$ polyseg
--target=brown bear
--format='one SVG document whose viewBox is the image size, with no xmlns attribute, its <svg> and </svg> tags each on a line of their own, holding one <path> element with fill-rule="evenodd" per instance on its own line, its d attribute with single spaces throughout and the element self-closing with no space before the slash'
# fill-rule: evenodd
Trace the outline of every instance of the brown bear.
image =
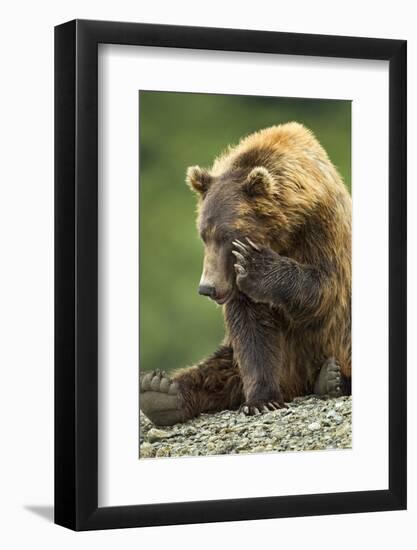
<svg viewBox="0 0 417 550">
<path fill-rule="evenodd" d="M 338 172 L 311 131 L 298 123 L 292 122 L 261 130 L 244 138 L 216 159 L 210 170 L 192 166 L 187 172 L 187 183 L 198 195 L 198 229 L 205 248 L 204 266 L 198 292 L 222 305 L 226 331 L 223 343 L 213 355 L 194 366 L 177 371 L 171 377 L 158 370 L 147 374 L 140 379 L 140 408 L 154 424 L 167 425 L 187 420 L 203 412 L 239 409 L 246 414 L 256 414 L 283 407 L 295 397 L 310 394 L 337 396 L 350 393 L 351 367 L 351 198 Z"/>
</svg>

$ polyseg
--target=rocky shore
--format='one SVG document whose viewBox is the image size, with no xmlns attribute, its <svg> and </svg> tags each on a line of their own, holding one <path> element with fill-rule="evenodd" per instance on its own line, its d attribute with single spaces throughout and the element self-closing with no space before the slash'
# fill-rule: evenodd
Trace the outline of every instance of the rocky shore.
<svg viewBox="0 0 417 550">
<path fill-rule="evenodd" d="M 351 448 L 351 396 L 324 400 L 313 396 L 301 397 L 289 404 L 289 408 L 250 417 L 234 411 L 225 411 L 214 414 L 204 414 L 185 423 L 163 428 L 154 426 L 144 415 L 140 415 L 140 458 L 195 456 L 200 456 L 230 454 L 317 450 Z"/>
</svg>

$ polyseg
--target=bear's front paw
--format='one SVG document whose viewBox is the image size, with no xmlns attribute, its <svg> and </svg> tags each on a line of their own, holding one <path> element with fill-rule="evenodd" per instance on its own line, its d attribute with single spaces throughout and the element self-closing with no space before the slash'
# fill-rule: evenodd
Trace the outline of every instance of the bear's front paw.
<svg viewBox="0 0 417 550">
<path fill-rule="evenodd" d="M 245 402 L 238 411 L 243 413 L 247 416 L 251 416 L 261 414 L 288 407 L 283 401 L 274 401 L 257 400 L 253 401 Z"/>
<path fill-rule="evenodd" d="M 248 238 L 246 238 L 246 244 L 238 240 L 232 241 L 235 248 L 232 252 L 237 260 L 234 266 L 236 274 L 236 283 L 240 291 L 256 302 L 262 302 L 266 303 L 270 301 L 270 288 L 272 284 L 272 277 L 274 268 L 279 262 L 279 255 L 270 249 L 256 245 Z"/>
</svg>

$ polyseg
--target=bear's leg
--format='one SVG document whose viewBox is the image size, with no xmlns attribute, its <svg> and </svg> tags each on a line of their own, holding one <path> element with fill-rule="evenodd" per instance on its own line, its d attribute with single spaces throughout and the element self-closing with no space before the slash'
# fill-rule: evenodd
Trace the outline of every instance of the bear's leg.
<svg viewBox="0 0 417 550">
<path fill-rule="evenodd" d="M 253 302 L 243 294 L 239 295 L 228 302 L 225 309 L 225 317 L 227 328 L 233 344 L 234 353 L 240 368 L 243 383 L 245 399 L 241 409 L 247 416 L 286 407 L 279 383 L 280 376 L 283 368 L 283 354 L 280 348 L 280 327 L 276 317 L 268 305 Z"/>
<path fill-rule="evenodd" d="M 197 365 L 177 371 L 170 377 L 161 371 L 154 371 L 141 377 L 140 384 L 140 407 L 143 413 L 153 422 L 157 425 L 170 425 L 187 420 L 196 416 L 202 412 L 214 412 L 229 409 L 236 409 L 243 403 L 243 388 L 239 368 L 234 364 L 232 347 L 222 346 L 217 352 Z"/>
<path fill-rule="evenodd" d="M 336 359 L 332 357 L 327 360 L 326 361 L 321 368 L 315 383 L 314 386 L 314 394 L 321 396 L 337 397 L 350 394 L 350 380 L 342 375 L 339 364 Z"/>
</svg>

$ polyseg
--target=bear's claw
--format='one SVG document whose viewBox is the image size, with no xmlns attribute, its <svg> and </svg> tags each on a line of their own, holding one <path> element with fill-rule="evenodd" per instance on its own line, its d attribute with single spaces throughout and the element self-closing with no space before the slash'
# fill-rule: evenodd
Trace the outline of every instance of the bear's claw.
<svg viewBox="0 0 417 550">
<path fill-rule="evenodd" d="M 258 402 L 245 403 L 240 407 L 239 411 L 247 416 L 251 416 L 265 413 L 284 408 L 289 408 L 285 403 L 276 401 L 260 401 Z"/>
</svg>

